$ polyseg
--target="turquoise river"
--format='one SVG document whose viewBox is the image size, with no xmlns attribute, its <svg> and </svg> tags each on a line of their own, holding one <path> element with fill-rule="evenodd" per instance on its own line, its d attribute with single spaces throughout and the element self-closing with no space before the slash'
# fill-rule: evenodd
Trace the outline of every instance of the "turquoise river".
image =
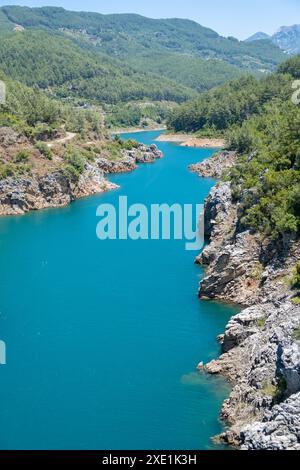
<svg viewBox="0 0 300 470">
<path fill-rule="evenodd" d="M 203 271 L 193 263 L 197 252 L 185 250 L 184 241 L 100 241 L 96 236 L 96 208 L 101 203 L 118 204 L 119 195 L 127 195 L 129 203 L 202 203 L 215 181 L 200 178 L 188 171 L 188 165 L 209 157 L 214 150 L 187 148 L 168 143 L 158 143 L 165 156 L 154 164 L 142 165 L 133 173 L 111 177 L 112 181 L 120 185 L 120 190 L 79 200 L 65 208 L 40 211 L 17 217 L 0 218 L 0 339 L 6 342 L 7 364 L 0 367 L 0 449 L 152 449 L 185 450 L 214 448 L 211 438 L 222 430 L 219 415 L 221 405 L 230 390 L 223 380 L 196 373 L 198 361 L 209 361 L 220 353 L 215 337 L 223 332 L 225 324 L 236 309 L 223 303 L 198 301 L 197 290 Z M 124 135 L 149 144 L 158 136 L 159 131 Z"/>
</svg>

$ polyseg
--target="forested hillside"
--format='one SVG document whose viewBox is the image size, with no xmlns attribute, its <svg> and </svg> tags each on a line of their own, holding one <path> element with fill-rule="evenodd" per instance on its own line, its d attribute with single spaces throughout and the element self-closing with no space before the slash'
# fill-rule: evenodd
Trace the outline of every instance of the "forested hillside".
<svg viewBox="0 0 300 470">
<path fill-rule="evenodd" d="M 101 126 L 102 118 L 96 111 L 77 109 L 62 103 L 45 95 L 42 91 L 28 87 L 12 79 L 0 72 L 0 80 L 4 81 L 6 85 L 6 102 L 0 106 L 0 126 L 10 127 L 30 138 L 34 138 L 39 134 L 47 138 L 53 137 L 58 130 L 63 126 L 69 131 L 80 132 L 89 131 L 101 132 Z"/>
<path fill-rule="evenodd" d="M 259 112 L 243 122 L 241 126 L 235 126 L 227 133 L 227 145 L 229 149 L 238 151 L 241 156 L 236 167 L 232 170 L 230 177 L 235 197 L 241 201 L 241 222 L 245 225 L 274 238 L 289 236 L 299 236 L 300 232 L 300 106 L 293 103 L 291 99 L 293 79 L 299 77 L 300 63 L 300 55 L 298 57 L 289 61 L 280 68 L 281 73 L 285 74 L 287 82 L 286 90 L 283 94 L 273 93 L 270 81 L 269 92 L 272 96 L 265 105 L 261 106 Z"/>
<path fill-rule="evenodd" d="M 43 31 L 22 31 L 24 32 L 11 33 L 1 39 L 0 46 L 0 68 L 9 76 L 24 83 L 29 86 L 38 86 L 43 89 L 50 87 L 57 96 L 66 98 L 75 97 L 97 102 L 114 103 L 146 98 L 152 100 L 168 100 L 181 102 L 192 96 L 195 92 L 167 79 L 137 71 L 125 65 L 115 62 L 107 56 L 97 51 L 93 51 L 76 44 L 61 34 Z"/>
<path fill-rule="evenodd" d="M 299 236 L 300 230 L 300 106 L 292 103 L 293 81 L 299 77 L 300 65 L 300 55 L 285 62 L 276 74 L 260 80 L 249 78 L 238 80 L 204 94 L 197 100 L 181 106 L 172 115 L 169 120 L 169 126 L 178 131 L 196 131 L 208 134 L 223 134 L 226 138 L 228 150 L 236 151 L 239 156 L 237 163 L 227 176 L 231 182 L 234 197 L 239 203 L 240 224 L 273 238 Z"/>
<path fill-rule="evenodd" d="M 33 9 L 21 7 L 8 6 L 1 9 L 2 14 L 10 24 L 12 30 L 16 24 L 28 29 L 42 29 L 50 31 L 58 31 L 78 43 L 93 46 L 93 51 L 98 50 L 107 55 L 123 62 L 141 72 L 158 74 L 199 91 L 206 90 L 237 77 L 246 72 L 260 74 L 272 70 L 284 59 L 284 55 L 279 48 L 266 42 L 250 43 L 241 42 L 233 38 L 223 38 L 210 29 L 202 27 L 196 22 L 178 19 L 156 20 L 147 18 L 137 15 L 105 15 L 83 12 L 72 12 L 59 8 L 37 8 Z"/>
<path fill-rule="evenodd" d="M 222 133 L 234 124 L 238 125 L 241 124 L 252 115 L 260 112 L 263 105 L 271 100 L 277 99 L 282 100 L 287 99 L 291 94 L 291 85 L 290 78 L 287 74 L 281 73 L 258 80 L 253 77 L 244 77 L 238 80 L 231 82 L 202 94 L 195 100 L 188 102 L 177 108 L 170 116 L 168 122 L 168 126 L 177 132 L 181 131 L 188 132 L 200 132 L 205 134 L 216 133 Z"/>
</svg>

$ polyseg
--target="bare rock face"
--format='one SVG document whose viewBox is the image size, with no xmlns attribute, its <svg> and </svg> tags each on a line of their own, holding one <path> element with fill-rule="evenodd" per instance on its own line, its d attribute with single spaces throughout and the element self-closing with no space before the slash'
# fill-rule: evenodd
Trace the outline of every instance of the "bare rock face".
<svg viewBox="0 0 300 470">
<path fill-rule="evenodd" d="M 299 425 L 300 365 L 300 342 L 295 339 L 300 325 L 300 306 L 292 302 L 294 293 L 290 291 L 286 279 L 297 262 L 300 258 L 300 245 L 298 241 L 288 239 L 276 244 L 242 228 L 238 221 L 239 208 L 232 201 L 230 188 L 227 183 L 221 183 L 212 190 L 206 202 L 206 233 L 211 242 L 197 259 L 200 264 L 207 266 L 206 276 L 201 283 L 199 292 L 200 298 L 232 301 L 248 307 L 229 321 L 224 335 L 220 336 L 223 353 L 220 358 L 204 366 L 204 370 L 211 374 L 222 374 L 232 383 L 233 388 L 229 398 L 224 403 L 221 416 L 228 425 L 227 431 L 219 437 L 226 443 L 246 449 L 298 449 L 300 440 Z"/>
<path fill-rule="evenodd" d="M 226 224 L 232 204 L 232 196 L 230 187 L 230 183 L 220 183 L 213 187 L 208 197 L 205 202 L 205 235 L 210 239 L 216 239 L 224 230 L 223 225 Z"/>
<path fill-rule="evenodd" d="M 270 301 L 286 291 L 286 284 L 284 280 L 299 258 L 300 244 L 287 240 L 277 245 L 273 242 L 263 238 L 258 234 L 253 233 L 240 227 L 238 220 L 239 207 L 233 203 L 229 183 L 219 183 L 211 191 L 205 203 L 205 233 L 211 242 L 197 258 L 196 262 L 207 267 L 206 276 L 200 284 L 199 294 L 200 298 L 209 299 L 219 299 L 234 302 L 245 306 L 249 306 L 263 301 Z"/>
<path fill-rule="evenodd" d="M 158 159 L 162 158 L 163 156 L 162 152 L 158 150 L 157 146 L 154 144 L 149 145 L 151 146 L 140 145 L 136 152 L 135 150 L 133 155 L 136 160 L 137 163 L 153 163 Z"/>
<path fill-rule="evenodd" d="M 72 181 L 65 175 L 63 171 L 54 171 L 44 176 L 33 175 L 32 177 L 20 178 L 11 177 L 0 181 L 0 215 L 13 215 L 22 214 L 31 210 L 43 209 L 44 208 L 65 206 L 76 199 L 110 190 L 117 187 L 105 179 L 104 175 L 107 174 L 131 172 L 137 168 L 137 163 L 151 163 L 164 156 L 155 145 L 147 146 L 141 145 L 137 148 L 129 151 L 125 149 L 121 158 L 114 160 L 100 157 L 92 164 L 86 162 L 84 170 L 80 176 L 78 181 Z M 5 132 L 0 133 L 0 142 L 2 137 L 8 145 L 19 141 L 17 140 L 21 137 L 13 130 L 5 128 Z"/>
<path fill-rule="evenodd" d="M 260 270 L 260 251 L 259 240 L 248 231 L 237 233 L 237 209 L 233 202 L 229 183 L 218 183 L 211 191 L 205 203 L 205 234 L 210 239 L 210 243 L 203 251 L 196 261 L 200 264 L 208 266 L 207 273 L 200 286 L 199 295 L 202 298 L 214 299 L 216 298 L 248 305 L 255 302 L 257 289 L 260 279 L 256 272 Z"/>
<path fill-rule="evenodd" d="M 54 172 L 42 177 L 24 178 L 18 179 L 14 178 L 10 178 L 0 181 L 0 215 L 13 215 L 22 214 L 31 210 L 35 210 L 47 208 L 64 206 L 76 199 L 85 196 L 106 191 L 114 186 L 109 183 L 104 179 L 103 172 L 97 167 L 87 164 L 85 169 L 80 177 L 79 181 L 75 183 L 70 182 L 63 172 L 59 171 Z"/>
<path fill-rule="evenodd" d="M 221 436 L 224 441 L 234 445 L 246 444 L 249 440 L 249 448 L 265 448 L 257 445 L 246 437 L 256 433 L 259 428 L 262 437 L 264 429 L 269 427 L 263 424 L 267 419 L 272 421 L 274 412 L 279 420 L 280 406 L 284 406 L 288 399 L 300 392 L 300 348 L 293 335 L 300 323 L 300 306 L 293 305 L 287 298 L 281 302 L 268 304 L 262 304 L 248 308 L 231 319 L 226 329 L 223 345 L 224 354 L 220 358 L 205 366 L 205 370 L 211 374 L 222 374 L 235 384 L 228 400 L 223 404 L 222 417 L 231 427 Z M 297 442 L 297 426 L 285 431 L 289 442 Z M 265 445 L 262 439 L 260 446 Z"/>
<path fill-rule="evenodd" d="M 256 422 L 242 429 L 241 433 L 242 447 L 243 450 L 300 450 L 300 393 L 297 393 L 281 404 L 274 406 L 271 411 L 267 411 L 260 422 Z"/>
<path fill-rule="evenodd" d="M 250 273 L 254 273 L 259 263 L 259 250 L 256 241 L 249 232 L 245 232 L 236 236 L 237 238 L 220 250 L 219 246 L 215 246 L 215 251 L 213 257 L 211 253 L 214 248 L 211 246 L 209 251 L 210 261 L 207 275 L 202 282 L 199 291 L 199 297 L 213 299 L 217 298 L 238 303 L 245 305 L 251 305 L 256 300 L 259 281 Z M 208 257 L 205 252 L 203 257 Z"/>
<path fill-rule="evenodd" d="M 108 174 L 125 173 L 130 172 L 136 169 L 136 159 L 130 156 L 126 156 L 121 159 L 112 161 L 104 158 L 101 158 L 97 159 L 97 163 L 98 167 L 102 170 L 104 174 Z"/>
<path fill-rule="evenodd" d="M 247 338 L 258 333 L 259 329 L 259 325 L 265 321 L 266 315 L 264 306 L 254 306 L 244 310 L 239 314 L 233 317 L 229 322 L 226 328 L 225 334 L 222 343 L 222 351 L 225 353 L 238 346 L 244 342 Z"/>
<path fill-rule="evenodd" d="M 232 168 L 236 161 L 237 156 L 236 152 L 223 151 L 216 154 L 210 158 L 189 167 L 191 171 L 196 173 L 202 177 L 208 177 L 220 179 L 226 170 Z"/>
<path fill-rule="evenodd" d="M 294 343 L 286 345 L 282 348 L 282 352 L 280 356 L 279 369 L 281 373 L 284 378 L 286 386 L 286 395 L 292 395 L 296 393 L 300 390 L 300 350 L 299 343 Z"/>
<path fill-rule="evenodd" d="M 109 160 L 105 158 L 99 158 L 97 161 L 99 168 L 102 169 L 105 174 L 124 173 L 130 172 L 136 169 L 138 163 L 154 163 L 158 159 L 162 158 L 163 156 L 162 152 L 158 150 L 157 146 L 153 144 L 149 146 L 141 145 L 137 148 L 133 148 L 132 150 L 124 150 L 122 159 L 115 160 Z"/>
</svg>

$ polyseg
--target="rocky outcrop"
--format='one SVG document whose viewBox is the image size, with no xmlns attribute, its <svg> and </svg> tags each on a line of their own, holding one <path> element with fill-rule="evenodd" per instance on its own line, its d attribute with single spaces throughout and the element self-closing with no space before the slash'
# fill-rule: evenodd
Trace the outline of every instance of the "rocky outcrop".
<svg viewBox="0 0 300 470">
<path fill-rule="evenodd" d="M 300 377 L 299 360 L 300 346 L 294 339 L 294 333 L 299 326 L 300 318 L 300 306 L 294 305 L 288 297 L 280 302 L 261 304 L 249 308 L 233 318 L 228 324 L 222 344 L 224 354 L 218 359 L 205 366 L 206 371 L 212 374 L 223 374 L 233 385 L 233 389 L 229 398 L 224 404 L 222 411 L 222 417 L 230 427 L 222 436 L 222 440 L 235 445 L 247 445 L 244 429 L 249 431 L 252 427 L 252 423 L 262 423 L 278 403 L 284 404 L 287 399 L 300 391 L 299 384 Z"/>
<path fill-rule="evenodd" d="M 125 173 L 130 172 L 136 169 L 137 167 L 136 163 L 136 159 L 130 156 L 126 156 L 122 158 L 117 160 L 110 160 L 105 158 L 101 158 L 97 159 L 97 163 L 98 167 L 102 170 L 104 174 L 108 174 Z"/>
<path fill-rule="evenodd" d="M 290 240 L 286 240 L 280 243 L 264 239 L 259 235 L 247 230 L 240 226 L 238 217 L 239 207 L 233 203 L 229 183 L 218 183 L 212 190 L 205 203 L 205 233 L 210 242 L 197 259 L 196 262 L 207 267 L 206 275 L 200 286 L 199 294 L 201 298 L 226 300 L 246 306 L 256 304 L 262 300 L 270 300 L 285 292 L 287 288 L 285 278 L 300 257 L 300 245 Z"/>
<path fill-rule="evenodd" d="M 105 179 L 105 174 L 121 173 L 133 171 L 137 167 L 137 163 L 143 163 L 154 162 L 157 158 L 162 158 L 162 154 L 155 145 L 147 146 L 141 145 L 137 148 L 129 151 L 123 151 L 123 155 L 120 159 L 112 160 L 100 157 L 93 163 L 86 162 L 84 169 L 78 181 L 73 181 L 67 176 L 63 170 L 57 170 L 42 176 L 21 177 L 21 178 L 10 177 L 0 181 L 0 215 L 14 215 L 23 214 L 31 210 L 35 210 L 53 207 L 59 207 L 67 205 L 76 199 L 110 190 L 118 187 Z M 5 132 L 5 139 L 15 140 L 19 138 L 18 134 L 9 135 Z"/>
<path fill-rule="evenodd" d="M 211 158 L 207 159 L 202 162 L 192 165 L 189 168 L 191 171 L 196 173 L 202 177 L 208 177 L 220 179 L 226 170 L 232 168 L 236 161 L 237 156 L 236 152 L 225 151 L 214 154 Z"/>
<path fill-rule="evenodd" d="M 86 164 L 84 171 L 77 182 L 71 182 L 63 171 L 57 171 L 41 177 L 23 178 L 10 178 L 0 181 L 0 215 L 15 215 L 22 214 L 31 210 L 35 210 L 53 207 L 60 207 L 68 204 L 76 199 L 93 194 L 103 192 L 117 187 L 104 179 L 102 170 L 92 165 Z"/>
<path fill-rule="evenodd" d="M 131 150 L 124 150 L 122 158 L 114 160 L 110 160 L 106 158 L 99 158 L 97 161 L 98 166 L 102 169 L 105 174 L 124 173 L 133 171 L 137 168 L 137 164 L 144 163 L 154 163 L 157 159 L 161 159 L 163 156 L 162 152 L 159 150 L 155 144 L 148 146 L 141 144 L 138 148 L 134 148 Z"/>
<path fill-rule="evenodd" d="M 294 395 L 283 403 L 279 405 L 274 406 L 272 410 L 265 413 L 261 422 L 258 422 L 244 428 L 241 433 L 241 437 L 243 442 L 242 449 L 245 450 L 300 450 L 300 393 Z"/>
<path fill-rule="evenodd" d="M 228 426 L 221 438 L 224 442 L 247 449 L 299 449 L 300 441 L 299 426 L 300 394 L 300 344 L 296 339 L 300 323 L 300 305 L 293 302 L 294 292 L 289 290 L 287 279 L 300 256 L 300 244 L 292 240 L 286 240 L 276 245 L 274 241 L 266 240 L 240 226 L 238 217 L 239 207 L 233 203 L 229 183 L 219 183 L 211 192 L 206 202 L 205 227 L 210 242 L 196 261 L 207 267 L 206 276 L 201 283 L 199 293 L 202 298 L 226 300 L 248 306 L 229 321 L 224 335 L 219 337 L 222 347 L 222 357 L 204 366 L 204 370 L 211 374 L 222 374 L 231 382 L 233 387 L 229 399 L 225 401 L 222 410 L 222 418 Z"/>
</svg>

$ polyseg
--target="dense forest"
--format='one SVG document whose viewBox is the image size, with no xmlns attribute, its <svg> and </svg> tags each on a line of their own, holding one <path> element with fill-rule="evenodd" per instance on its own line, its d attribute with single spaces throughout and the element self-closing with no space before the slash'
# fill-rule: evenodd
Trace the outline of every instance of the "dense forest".
<svg viewBox="0 0 300 470">
<path fill-rule="evenodd" d="M 197 98 L 199 94 L 215 88 L 235 79 L 244 79 L 245 75 L 261 76 L 274 69 L 286 58 L 281 50 L 267 41 L 244 42 L 231 38 L 223 38 L 215 32 L 192 21 L 179 19 L 155 20 L 136 15 L 105 15 L 83 12 L 72 12 L 53 7 L 35 8 L 5 6 L 0 9 L 0 70 L 10 77 L 30 87 L 38 87 L 51 96 L 68 103 L 85 108 L 95 106 L 101 107 L 108 126 L 113 127 L 141 125 L 165 120 L 172 107 Z"/>
<path fill-rule="evenodd" d="M 138 100 L 141 96 L 141 88 L 148 98 L 147 85 L 158 89 L 158 75 L 161 81 L 161 91 L 164 87 L 163 77 L 173 81 L 174 96 L 176 99 L 180 89 L 176 89 L 175 81 L 178 85 L 185 86 L 197 91 L 204 91 L 247 73 L 259 75 L 272 70 L 285 59 L 284 53 L 268 41 L 257 41 L 250 43 L 239 41 L 233 38 L 223 38 L 214 31 L 204 27 L 193 21 L 177 19 L 155 20 L 136 15 L 105 15 L 83 12 L 72 12 L 59 8 L 48 7 L 35 9 L 12 6 L 7 6 L 0 9 L 0 19 L 5 25 L 4 32 L 18 25 L 28 30 L 41 30 L 61 34 L 79 47 L 92 50 L 92 54 L 101 53 L 101 61 L 111 64 L 109 58 L 114 60 L 114 66 L 121 69 L 121 73 L 133 81 L 137 86 L 142 78 Z M 139 72 L 140 76 L 133 77 L 129 67 Z M 148 82 L 143 78 L 143 74 L 147 74 Z M 127 94 L 133 96 L 132 88 Z M 183 100 L 187 91 L 183 90 Z M 96 83 L 93 92 L 98 88 Z M 129 86 L 125 80 L 125 88 Z"/>
<path fill-rule="evenodd" d="M 41 90 L 28 87 L 18 82 L 13 80 L 0 72 L 0 78 L 6 85 L 6 103 L 0 106 L 0 126 L 7 126 L 15 129 L 19 132 L 31 138 L 37 138 L 38 134 L 50 139 L 62 125 L 69 131 L 80 132 L 84 134 L 85 131 L 93 131 L 101 133 L 101 128 L 102 116 L 94 110 L 83 110 L 63 103 L 58 100 L 50 98 Z"/>
<path fill-rule="evenodd" d="M 105 118 L 106 127 L 110 128 L 123 127 L 127 128 L 130 127 L 139 127 L 156 126 L 162 124 L 164 124 L 171 111 L 177 106 L 176 103 L 163 101 L 155 102 L 143 102 L 129 103 L 122 103 L 112 106 L 104 106 Z"/>
<path fill-rule="evenodd" d="M 232 131 L 228 136 L 228 149 L 237 150 L 241 155 L 236 166 L 229 175 L 232 185 L 234 197 L 241 202 L 241 220 L 242 224 L 274 238 L 293 235 L 298 236 L 300 231 L 300 108 L 291 102 L 287 101 L 283 103 L 274 102 L 266 106 L 265 110 L 261 114 L 252 117 L 239 128 Z"/>
<path fill-rule="evenodd" d="M 238 152 L 239 158 L 237 163 L 227 176 L 231 183 L 235 200 L 239 201 L 241 222 L 244 226 L 258 231 L 275 238 L 289 236 L 298 236 L 300 232 L 300 106 L 292 103 L 293 81 L 299 77 L 300 65 L 300 55 L 282 64 L 276 74 L 260 80 L 251 77 L 238 80 L 204 94 L 198 99 L 177 108 L 169 117 L 169 126 L 178 131 L 190 131 L 208 134 L 222 134 L 226 137 L 227 149 Z"/>
<path fill-rule="evenodd" d="M 167 100 L 181 102 L 197 94 L 193 91 L 170 80 L 153 75 L 141 73 L 125 65 L 121 65 L 113 60 L 97 51 L 91 51 L 74 43 L 69 39 L 58 33 L 48 33 L 44 31 L 23 31 L 25 32 L 12 33 L 2 38 L 0 45 L 0 68 L 9 76 L 29 86 L 37 86 L 43 89 L 51 88 L 52 93 L 61 98 L 77 98 L 100 103 L 115 103 L 126 101 L 145 99 L 156 100 Z"/>
<path fill-rule="evenodd" d="M 168 122 L 168 126 L 176 131 L 194 132 L 198 132 L 206 134 L 212 133 L 222 133 L 234 124 L 240 124 L 253 114 L 260 112 L 262 106 L 272 100 L 286 100 L 291 94 L 291 88 L 290 75 L 283 73 L 278 73 L 256 81 L 255 77 L 243 77 L 202 94 L 195 100 L 186 103 L 176 109 L 169 117 Z"/>
</svg>

